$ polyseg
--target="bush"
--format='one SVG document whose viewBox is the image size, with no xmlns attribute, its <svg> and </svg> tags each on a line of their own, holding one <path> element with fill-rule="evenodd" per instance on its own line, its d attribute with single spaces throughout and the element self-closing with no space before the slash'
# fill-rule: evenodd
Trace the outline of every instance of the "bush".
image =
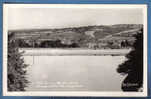
<svg viewBox="0 0 151 99">
<path fill-rule="evenodd" d="M 17 44 L 14 38 L 14 34 L 12 33 L 8 35 L 8 66 L 7 70 L 8 76 L 7 74 L 8 78 L 7 80 L 8 84 L 8 91 L 25 91 L 25 87 L 27 86 L 28 82 L 26 79 L 26 72 L 25 68 L 28 66 L 25 64 L 24 65 L 24 61 L 22 57 L 22 53 L 20 53 L 18 49 Z"/>
<path fill-rule="evenodd" d="M 136 35 L 135 36 L 136 39 L 133 45 L 133 47 L 132 51 L 128 54 L 126 55 L 127 61 L 123 62 L 125 63 L 120 64 L 117 70 L 117 72 L 123 74 L 127 74 L 127 76 L 122 83 L 122 90 L 125 91 L 137 91 L 142 87 L 143 81 L 143 30 L 140 30 L 138 34 Z"/>
</svg>

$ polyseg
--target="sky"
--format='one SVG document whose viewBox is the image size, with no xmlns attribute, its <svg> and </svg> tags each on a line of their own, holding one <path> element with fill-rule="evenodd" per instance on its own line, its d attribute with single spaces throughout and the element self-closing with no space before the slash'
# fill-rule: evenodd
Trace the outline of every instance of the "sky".
<svg viewBox="0 0 151 99">
<path fill-rule="evenodd" d="M 127 9 L 125 8 L 121 9 L 117 8 L 112 9 L 110 8 L 69 8 L 9 8 L 8 11 L 8 18 L 7 16 L 8 24 L 8 29 L 35 29 L 54 28 L 60 28 L 75 27 L 93 25 L 104 25 L 123 24 L 142 24 L 143 22 L 143 18 L 142 9 L 140 8 L 131 8 Z"/>
</svg>

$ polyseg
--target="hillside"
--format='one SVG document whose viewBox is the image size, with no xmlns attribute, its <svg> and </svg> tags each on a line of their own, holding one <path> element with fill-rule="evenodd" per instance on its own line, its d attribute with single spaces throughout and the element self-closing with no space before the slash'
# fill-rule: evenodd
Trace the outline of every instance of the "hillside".
<svg viewBox="0 0 151 99">
<path fill-rule="evenodd" d="M 109 40 L 112 41 L 120 40 L 120 44 L 122 40 L 134 41 L 133 35 L 137 33 L 142 27 L 143 29 L 143 25 L 139 24 L 118 24 L 116 25 L 108 25 L 92 26 L 74 27 L 70 28 L 54 29 L 38 29 L 20 30 L 10 30 L 9 33 L 15 33 L 16 40 L 17 39 L 21 39 L 26 41 L 30 41 L 35 40 L 34 42 L 48 41 L 55 41 L 59 40 L 62 44 L 66 44 L 68 45 L 72 43 L 74 43 L 78 44 L 79 47 L 89 47 L 89 43 L 96 43 L 95 45 L 102 42 L 109 43 Z"/>
</svg>

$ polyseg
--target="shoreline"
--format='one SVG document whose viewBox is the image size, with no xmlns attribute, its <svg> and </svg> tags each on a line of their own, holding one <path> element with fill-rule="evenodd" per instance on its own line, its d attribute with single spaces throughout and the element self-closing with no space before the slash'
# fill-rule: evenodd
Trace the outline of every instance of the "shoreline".
<svg viewBox="0 0 151 99">
<path fill-rule="evenodd" d="M 130 49 L 98 49 L 100 50 L 96 49 L 97 50 L 91 49 L 60 49 L 44 48 L 39 48 L 41 49 L 37 48 L 20 48 L 19 50 L 20 52 L 24 52 L 23 55 L 24 56 L 67 56 L 67 55 L 71 56 L 69 55 L 73 56 L 71 55 L 76 56 L 104 56 L 108 55 L 115 56 L 124 56 L 130 52 L 132 50 Z"/>
</svg>

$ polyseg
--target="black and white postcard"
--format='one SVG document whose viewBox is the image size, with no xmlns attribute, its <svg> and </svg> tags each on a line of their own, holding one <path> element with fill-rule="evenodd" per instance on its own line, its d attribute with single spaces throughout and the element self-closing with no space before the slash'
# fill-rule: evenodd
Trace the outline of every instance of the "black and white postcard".
<svg viewBox="0 0 151 99">
<path fill-rule="evenodd" d="M 10 96 L 97 96 L 105 96 L 140 97 L 147 96 L 147 5 L 109 4 L 4 4 L 3 7 L 3 95 Z"/>
</svg>

